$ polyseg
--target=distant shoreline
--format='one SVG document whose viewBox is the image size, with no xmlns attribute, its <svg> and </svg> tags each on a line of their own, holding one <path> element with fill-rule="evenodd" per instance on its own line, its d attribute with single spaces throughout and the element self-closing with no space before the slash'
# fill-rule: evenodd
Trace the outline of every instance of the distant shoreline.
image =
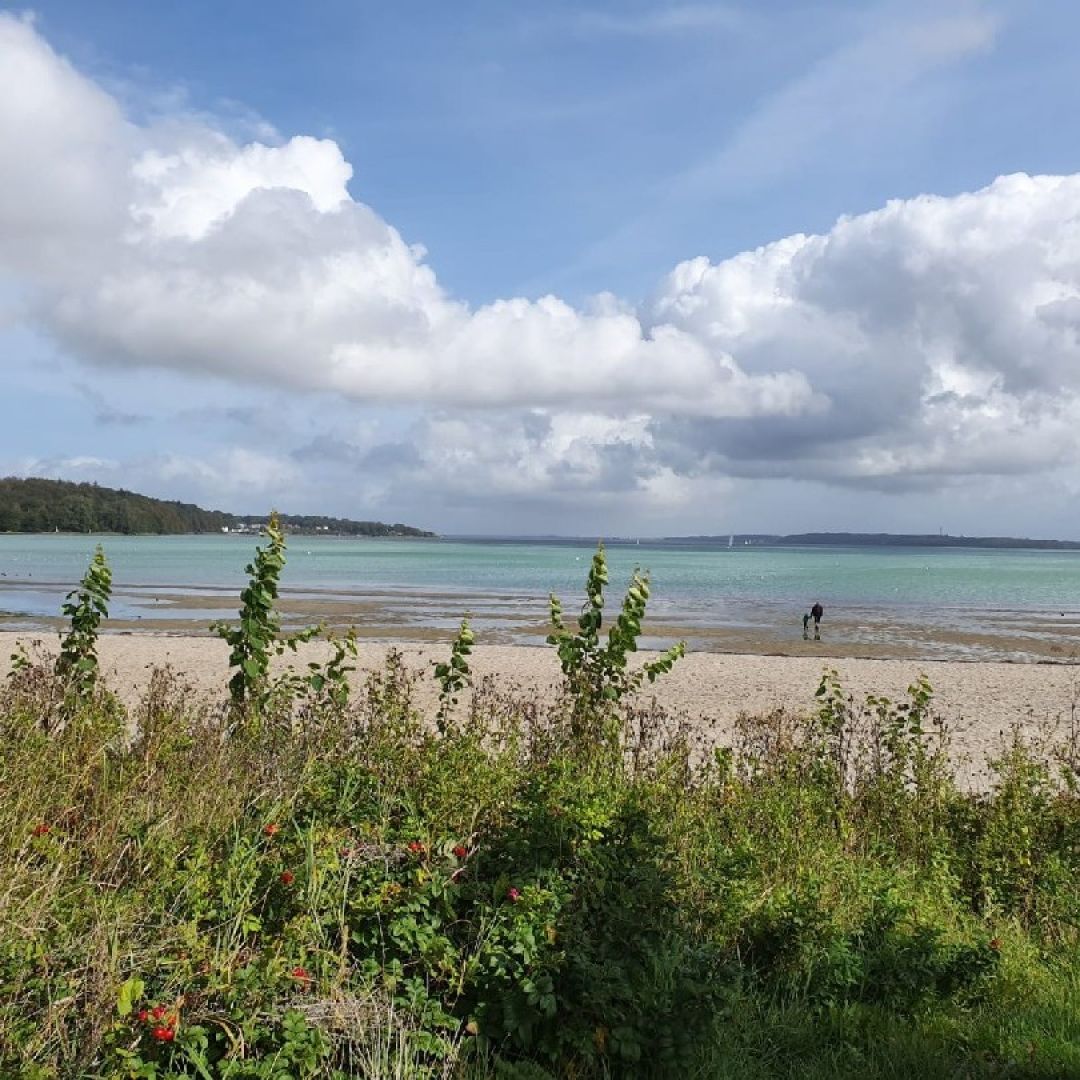
<svg viewBox="0 0 1080 1080">
<path fill-rule="evenodd" d="M 743 549 L 747 548 L 872 547 L 1003 550 L 1080 551 L 1080 541 L 1005 537 L 976 537 L 927 534 L 900 534 L 878 533 L 742 534 L 726 535 L 669 536 L 661 537 L 517 536 L 454 535 L 450 533 L 439 538 L 451 542 L 520 545 L 568 545 L 595 544 L 601 541 L 607 546 L 691 547 Z"/>
<path fill-rule="evenodd" d="M 227 531 L 220 529 L 180 532 L 128 532 L 97 530 L 88 532 L 59 529 L 35 530 L 0 530 L 0 536 L 57 536 L 68 537 L 75 536 L 148 539 L 172 537 L 216 537 L 221 536 L 256 539 L 260 539 L 262 535 L 261 529 L 242 530 L 231 528 Z M 383 534 L 316 531 L 299 529 L 287 525 L 283 530 L 286 537 L 301 536 L 309 538 L 327 538 L 363 541 L 368 540 L 440 540 L 445 539 L 437 534 L 418 535 L 389 533 Z"/>
<path fill-rule="evenodd" d="M 745 549 L 749 548 L 805 548 L 809 547 L 950 549 L 1056 551 L 1080 551 L 1080 541 L 1013 537 L 874 533 L 745 534 L 648 537 L 533 535 L 444 534 L 416 531 L 409 533 L 365 533 L 296 527 L 285 522 L 285 536 L 366 540 L 417 540 L 495 545 L 577 546 L 603 543 L 607 546 L 686 547 Z M 234 536 L 257 539 L 261 534 L 261 525 L 250 525 L 176 532 L 97 530 L 87 531 L 66 529 L 0 530 L 0 536 L 88 536 L 149 538 L 171 536 Z"/>
</svg>

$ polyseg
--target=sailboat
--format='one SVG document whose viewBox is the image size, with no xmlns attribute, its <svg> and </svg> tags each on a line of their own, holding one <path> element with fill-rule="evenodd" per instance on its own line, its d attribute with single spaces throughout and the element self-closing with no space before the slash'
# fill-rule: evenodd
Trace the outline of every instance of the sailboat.
<svg viewBox="0 0 1080 1080">
<path fill-rule="evenodd" d="M 728 547 L 729 549 L 733 548 L 734 544 L 734 536 L 732 533 L 729 537 Z"/>
</svg>

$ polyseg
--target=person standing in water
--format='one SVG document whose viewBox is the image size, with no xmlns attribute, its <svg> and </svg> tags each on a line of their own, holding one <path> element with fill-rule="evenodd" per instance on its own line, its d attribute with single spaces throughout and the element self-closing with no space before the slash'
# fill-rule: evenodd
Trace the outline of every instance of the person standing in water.
<svg viewBox="0 0 1080 1080">
<path fill-rule="evenodd" d="M 815 640 L 820 640 L 820 622 L 823 615 L 823 607 L 820 601 L 815 601 L 809 613 L 813 619 L 814 625 L 814 636 Z"/>
</svg>

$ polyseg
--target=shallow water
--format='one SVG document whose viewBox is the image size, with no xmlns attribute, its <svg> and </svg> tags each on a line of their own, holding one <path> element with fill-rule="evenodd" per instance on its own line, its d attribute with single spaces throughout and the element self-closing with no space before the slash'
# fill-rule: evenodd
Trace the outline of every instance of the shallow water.
<svg viewBox="0 0 1080 1080">
<path fill-rule="evenodd" d="M 966 549 L 689 546 L 646 542 L 608 546 L 612 602 L 636 565 L 650 570 L 654 586 L 649 619 L 658 644 L 668 628 L 677 631 L 701 649 L 800 648 L 802 614 L 816 598 L 826 606 L 823 635 L 829 642 L 888 655 L 1071 659 L 1080 643 L 1080 552 Z M 594 546 L 588 542 L 508 542 L 292 537 L 284 579 L 283 605 L 290 624 L 316 618 L 398 631 L 402 637 L 447 636 L 467 609 L 474 614 L 474 625 L 499 640 L 535 642 L 542 637 L 549 591 L 559 594 L 571 614 L 580 599 Z M 160 537 L 45 535 L 0 535 L 0 626 L 31 629 L 49 624 L 65 595 L 83 573 L 97 541 L 104 544 L 115 575 L 114 625 L 144 625 L 190 633 L 234 612 L 256 538 L 227 535 Z"/>
</svg>

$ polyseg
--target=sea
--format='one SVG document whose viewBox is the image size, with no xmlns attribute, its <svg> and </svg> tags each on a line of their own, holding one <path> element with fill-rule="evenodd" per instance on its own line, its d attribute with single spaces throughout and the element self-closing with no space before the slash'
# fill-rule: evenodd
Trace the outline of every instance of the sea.
<svg viewBox="0 0 1080 1080">
<path fill-rule="evenodd" d="M 825 607 L 821 639 L 850 654 L 1074 662 L 1080 652 L 1080 551 L 904 547 L 782 547 L 723 542 L 641 541 L 608 543 L 609 607 L 614 610 L 635 567 L 649 572 L 652 589 L 644 646 L 661 645 L 677 634 L 693 647 L 723 651 L 797 652 L 803 647 L 801 615 L 818 599 Z M 405 640 L 449 637 L 467 611 L 481 641 L 534 644 L 543 640 L 550 593 L 559 595 L 569 616 L 580 605 L 595 540 L 379 539 L 291 535 L 281 590 L 287 625 L 322 620 Z M 258 538 L 232 534 L 165 536 L 0 534 L 0 629 L 33 631 L 56 627 L 61 602 L 82 575 L 97 544 L 104 546 L 115 579 L 109 627 L 181 633 L 204 632 L 211 620 L 234 614 Z"/>
</svg>

